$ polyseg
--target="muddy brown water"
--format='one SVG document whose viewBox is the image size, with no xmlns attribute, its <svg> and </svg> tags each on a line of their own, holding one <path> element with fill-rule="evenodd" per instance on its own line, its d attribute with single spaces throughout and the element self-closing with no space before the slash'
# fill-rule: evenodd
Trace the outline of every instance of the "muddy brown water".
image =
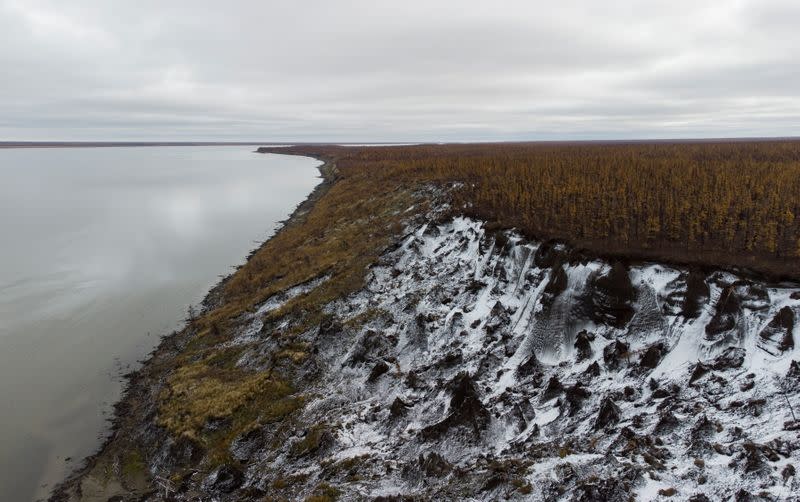
<svg viewBox="0 0 800 502">
<path fill-rule="evenodd" d="M 159 336 L 179 327 L 189 304 L 197 304 L 220 276 L 231 272 L 259 242 L 265 240 L 319 182 L 316 160 L 300 157 L 254 154 L 249 147 L 157 147 L 0 150 L 0 451 L 0 501 L 24 501 L 45 498 L 56 483 L 99 447 L 107 431 L 113 403 L 119 398 L 123 383 L 120 375 L 135 368 L 157 343 Z"/>
</svg>

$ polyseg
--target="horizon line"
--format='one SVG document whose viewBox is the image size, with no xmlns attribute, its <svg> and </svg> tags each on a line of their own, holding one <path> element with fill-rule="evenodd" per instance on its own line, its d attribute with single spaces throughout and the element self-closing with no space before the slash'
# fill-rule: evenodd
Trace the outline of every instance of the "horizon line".
<svg viewBox="0 0 800 502">
<path fill-rule="evenodd" d="M 105 147 L 210 146 L 264 146 L 268 147 L 287 146 L 321 146 L 334 145 L 351 146 L 366 145 L 406 146 L 419 145 L 482 144 L 525 144 L 529 143 L 550 144 L 560 144 L 593 143 L 598 144 L 643 143 L 683 143 L 769 141 L 800 141 L 800 136 L 743 136 L 741 137 L 706 137 L 684 138 L 628 138 L 606 139 L 554 139 L 532 140 L 480 140 L 458 141 L 276 141 L 163 141 L 119 140 L 42 141 L 34 140 L 10 141 L 0 141 L 0 148 L 25 148 L 48 147 L 52 148 Z"/>
</svg>

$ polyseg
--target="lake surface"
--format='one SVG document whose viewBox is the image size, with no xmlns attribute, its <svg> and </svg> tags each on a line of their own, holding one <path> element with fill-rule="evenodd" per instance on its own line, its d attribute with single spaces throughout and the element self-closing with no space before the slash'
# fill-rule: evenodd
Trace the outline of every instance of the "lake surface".
<svg viewBox="0 0 800 502">
<path fill-rule="evenodd" d="M 153 349 L 160 336 L 179 327 L 189 304 L 197 304 L 212 285 L 243 261 L 248 252 L 273 233 L 278 221 L 285 219 L 319 181 L 316 160 L 300 157 L 255 154 L 246 146 L 41 149 L 0 149 L 0 407 L 0 500 L 26 501 L 46 497 L 55 484 L 101 445 L 113 408 L 124 383 L 120 375 L 129 371 Z"/>
</svg>

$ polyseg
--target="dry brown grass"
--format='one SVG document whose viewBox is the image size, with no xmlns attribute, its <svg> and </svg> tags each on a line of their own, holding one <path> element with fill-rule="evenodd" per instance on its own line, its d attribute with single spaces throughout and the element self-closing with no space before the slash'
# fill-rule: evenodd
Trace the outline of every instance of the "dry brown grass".
<svg viewBox="0 0 800 502">
<path fill-rule="evenodd" d="M 266 397 L 275 403 L 292 393 L 293 389 L 286 383 L 272 378 L 266 373 L 248 373 L 235 369 L 221 370 L 202 362 L 198 362 L 179 367 L 168 378 L 167 385 L 160 397 L 162 405 L 159 410 L 158 424 L 167 428 L 176 435 L 183 435 L 197 440 L 204 425 L 211 419 L 223 419 L 231 416 L 249 401 Z"/>
<path fill-rule="evenodd" d="M 243 267 L 236 272 L 224 289 L 225 305 L 204 318 L 205 323 L 228 319 L 259 304 L 274 294 L 293 286 L 329 274 L 331 278 L 308 294 L 295 298 L 273 315 L 278 318 L 289 312 L 316 307 L 355 291 L 361 287 L 365 270 L 401 230 L 399 214 L 413 202 L 409 186 L 385 185 L 376 186 L 367 182 L 362 175 L 342 176 L 316 204 L 312 211 L 295 224 L 285 228 L 258 250 Z"/>
</svg>

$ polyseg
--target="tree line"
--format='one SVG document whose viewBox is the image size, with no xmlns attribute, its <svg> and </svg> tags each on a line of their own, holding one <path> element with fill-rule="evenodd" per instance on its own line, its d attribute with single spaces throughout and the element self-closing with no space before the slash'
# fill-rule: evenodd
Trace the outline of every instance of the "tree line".
<svg viewBox="0 0 800 502">
<path fill-rule="evenodd" d="M 661 258 L 673 261 L 745 266 L 772 273 L 797 277 L 800 260 L 800 141 L 754 141 L 619 143 L 512 143 L 431 145 L 387 147 L 316 147 L 317 152 L 335 158 L 342 175 L 368 175 L 378 183 L 433 182 L 455 184 L 453 199 L 459 210 L 540 239 L 558 239 L 602 253 Z"/>
</svg>

